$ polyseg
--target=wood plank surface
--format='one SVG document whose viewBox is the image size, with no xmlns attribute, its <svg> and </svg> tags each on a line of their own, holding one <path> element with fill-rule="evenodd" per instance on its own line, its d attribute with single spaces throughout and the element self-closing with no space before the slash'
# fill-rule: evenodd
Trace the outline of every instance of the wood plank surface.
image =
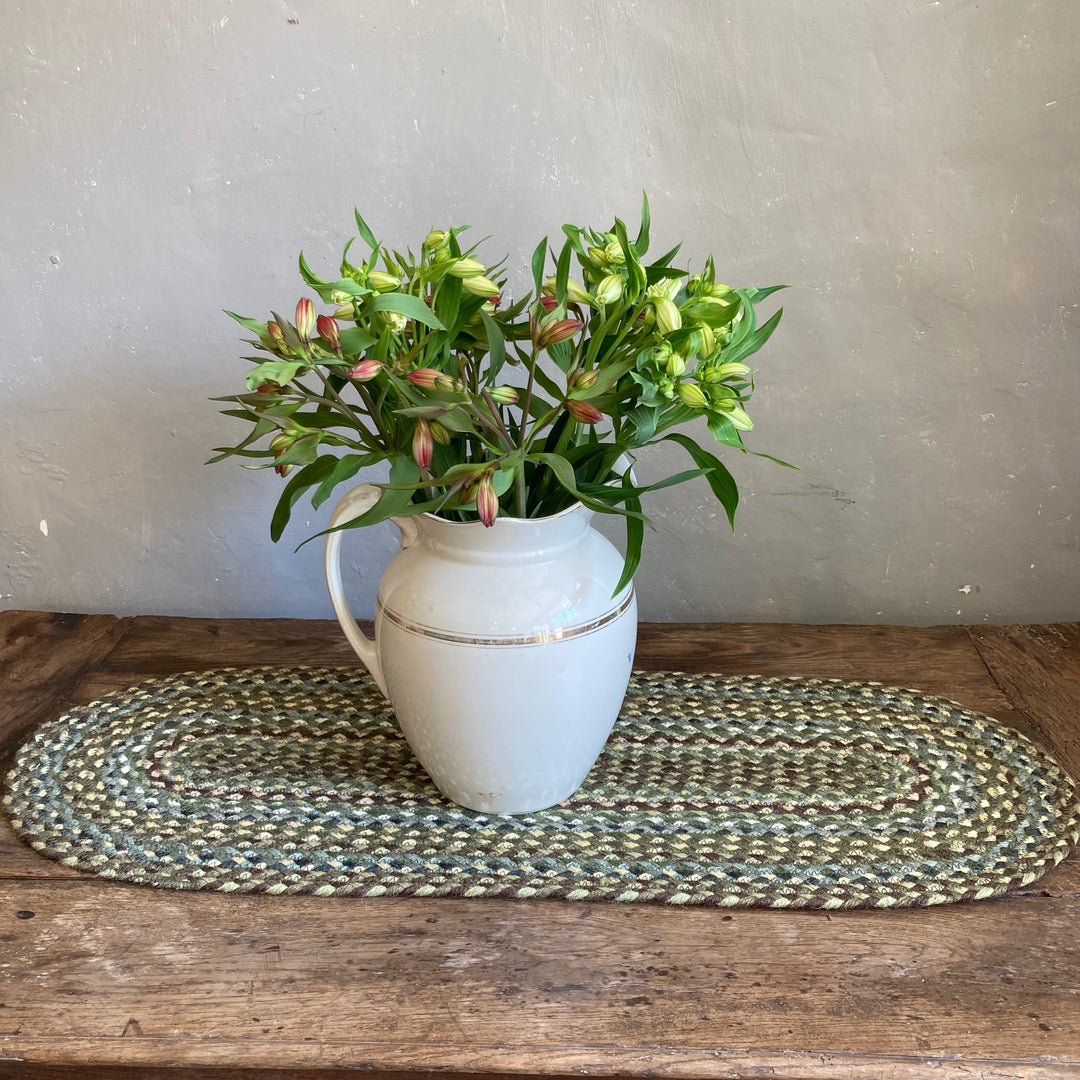
<svg viewBox="0 0 1080 1080">
<path fill-rule="evenodd" d="M 1037 626 L 992 626 L 971 628 L 971 637 L 995 681 L 1016 707 L 1040 729 L 1055 753 L 1076 778 L 1080 778 L 1080 623 Z"/>
<path fill-rule="evenodd" d="M 360 1069 L 375 1078 L 467 1073 L 472 1080 L 525 1075 L 768 1077 L 772 1080 L 936 1080 L 1080 1077 L 1080 861 L 1076 855 L 1020 893 L 998 901 L 901 912 L 719 911 L 537 901 L 235 897 L 149 890 L 82 875 L 37 856 L 0 824 L 0 1076 L 28 1080 L 165 1080 L 328 1080 Z M 644 669 L 868 679 L 939 694 L 1012 724 L 1074 765 L 1080 703 L 1071 650 L 1080 628 L 934 628 L 643 624 L 635 664 Z M 162 674 L 224 666 L 357 664 L 334 622 L 57 616 L 9 611 L 0 617 L 0 731 L 6 746 L 45 716 Z"/>
<path fill-rule="evenodd" d="M 0 1047 L 60 1064 L 73 1060 L 152 1065 L 164 1039 L 191 1064 L 303 1068 L 323 1066 L 500 1071 L 536 1066 L 636 1074 L 645 1059 L 750 1047 L 769 1054 L 880 1055 L 923 1062 L 951 1055 L 1080 1066 L 1076 1003 L 1080 993 L 1080 901 L 1036 898 L 896 912 L 812 912 L 684 910 L 524 901 L 365 900 L 188 895 L 83 881 L 0 884 L 0 911 L 7 912 L 2 973 L 20 991 L 0 1011 Z M 700 1058 L 693 1067 L 703 1075 L 724 1076 L 725 1064 Z"/>
</svg>

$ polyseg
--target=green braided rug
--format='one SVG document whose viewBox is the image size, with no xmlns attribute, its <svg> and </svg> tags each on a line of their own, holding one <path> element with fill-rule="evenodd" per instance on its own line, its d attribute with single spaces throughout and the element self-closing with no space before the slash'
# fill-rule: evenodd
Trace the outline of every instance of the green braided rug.
<svg viewBox="0 0 1080 1080">
<path fill-rule="evenodd" d="M 537 897 L 698 905 L 844 908 L 919 906 L 996 896 L 1028 884 L 1067 854 L 1080 829 L 1076 787 L 1054 762 L 1015 731 L 951 702 L 872 683 L 635 673 L 620 720 L 581 791 L 556 808 L 514 818 L 461 810 L 438 793 L 410 752 L 387 705 L 369 678 L 355 669 L 260 668 L 179 675 L 109 696 L 44 725 L 22 746 L 8 781 L 5 807 L 19 835 L 46 856 L 105 877 L 169 888 L 277 894 Z"/>
</svg>

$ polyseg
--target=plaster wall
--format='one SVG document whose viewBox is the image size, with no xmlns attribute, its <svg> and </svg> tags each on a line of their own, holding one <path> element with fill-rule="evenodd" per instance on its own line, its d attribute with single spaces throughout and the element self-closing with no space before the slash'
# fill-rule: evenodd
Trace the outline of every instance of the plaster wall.
<svg viewBox="0 0 1080 1080">
<path fill-rule="evenodd" d="M 1080 619 L 1080 486 L 1077 481 L 1080 81 L 1080 6 L 1068 0 L 999 3 L 746 0 L 652 4 L 590 0 L 297 3 L 262 0 L 2 2 L 0 20 L 0 606 L 126 613 L 329 617 L 317 544 L 292 548 L 326 523 L 329 509 L 299 514 L 279 546 L 268 540 L 268 521 L 281 481 L 228 463 L 203 467 L 211 447 L 234 441 L 236 425 L 206 399 L 241 387 L 240 335 L 222 308 L 263 316 L 300 296 L 294 258 L 302 247 L 313 266 L 334 267 L 356 203 L 388 244 L 416 243 L 431 224 L 467 222 L 493 237 L 491 257 L 510 251 L 511 284 L 524 292 L 531 246 L 566 221 L 607 227 L 613 214 L 633 219 L 643 187 L 651 196 L 657 246 L 684 238 L 691 261 L 715 250 L 722 277 L 736 284 L 792 283 L 781 328 L 760 357 L 750 445 L 801 465 L 795 473 L 754 457 L 727 458 L 744 494 L 734 536 L 700 482 L 658 494 L 648 508 L 657 522 L 638 579 L 644 619 L 912 623 Z M 379 573 L 396 545 L 392 526 L 349 535 L 347 564 L 358 615 L 370 614 Z M 646 478 L 682 462 L 658 451 L 639 466 Z"/>
</svg>

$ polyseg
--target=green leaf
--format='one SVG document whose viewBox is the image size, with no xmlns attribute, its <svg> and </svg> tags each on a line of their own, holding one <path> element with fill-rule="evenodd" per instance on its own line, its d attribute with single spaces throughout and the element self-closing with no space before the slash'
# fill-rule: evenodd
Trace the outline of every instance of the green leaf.
<svg viewBox="0 0 1080 1080">
<path fill-rule="evenodd" d="M 643 190 L 642 197 L 641 223 L 638 235 L 634 243 L 634 247 L 639 257 L 645 255 L 649 247 L 651 215 L 647 195 Z"/>
<path fill-rule="evenodd" d="M 626 231 L 625 225 L 620 219 L 616 218 L 614 227 L 616 236 L 624 255 L 625 263 L 630 277 L 628 292 L 631 297 L 636 297 L 645 288 L 647 276 L 641 263 L 629 242 Z"/>
<path fill-rule="evenodd" d="M 420 476 L 420 470 L 412 458 L 404 454 L 397 454 L 392 459 L 388 485 L 377 484 L 383 491 L 377 503 L 366 512 L 358 517 L 335 527 L 321 531 L 299 544 L 296 551 L 313 540 L 332 532 L 378 524 L 394 516 L 405 513 Z"/>
<path fill-rule="evenodd" d="M 439 317 L 443 324 L 448 327 L 453 327 L 457 320 L 462 298 L 462 280 L 448 275 L 439 286 L 435 302 L 435 307 Z"/>
<path fill-rule="evenodd" d="M 373 251 L 377 250 L 379 246 L 371 230 L 360 214 L 359 210 L 354 207 L 354 214 L 358 230 L 361 237 Z"/>
<path fill-rule="evenodd" d="M 733 477 L 723 464 L 712 454 L 686 435 L 679 433 L 670 433 L 661 440 L 675 442 L 683 447 L 698 466 L 706 471 L 706 477 L 713 494 L 725 509 L 732 529 L 734 532 L 734 519 L 738 501 L 738 489 Z"/>
<path fill-rule="evenodd" d="M 374 345 L 378 339 L 375 335 L 359 327 L 348 327 L 339 331 L 339 335 L 342 352 L 349 355 L 358 354 Z"/>
<path fill-rule="evenodd" d="M 654 262 L 651 266 L 656 267 L 665 267 L 669 265 L 671 261 L 681 249 L 682 243 L 680 242 Z"/>
<path fill-rule="evenodd" d="M 262 339 L 267 336 L 267 326 L 266 322 L 244 317 L 230 311 L 226 310 L 223 312 L 236 321 L 246 329 L 256 334 Z"/>
<path fill-rule="evenodd" d="M 488 360 L 487 385 L 495 385 L 505 361 L 505 341 L 501 326 L 485 311 L 481 308 L 480 314 L 485 329 L 488 345 Z"/>
<path fill-rule="evenodd" d="M 600 513 L 634 516 L 646 520 L 645 516 L 639 512 L 609 505 L 586 494 L 579 490 L 573 466 L 561 455 L 549 453 L 535 453 L 529 455 L 527 459 L 541 462 L 549 467 L 554 473 L 560 485 L 575 498 L 588 508 Z"/>
<path fill-rule="evenodd" d="M 740 361 L 760 350 L 769 339 L 782 317 L 784 308 L 780 308 L 769 320 L 733 348 L 725 348 L 722 353 L 721 363 Z"/>
<path fill-rule="evenodd" d="M 265 361 L 249 371 L 246 380 L 248 388 L 253 391 L 259 386 L 269 381 L 275 382 L 283 386 L 289 383 L 300 372 L 307 369 L 308 365 L 302 362 L 278 361 Z"/>
<path fill-rule="evenodd" d="M 632 580 L 640 563 L 644 534 L 644 519 L 627 515 L 625 519 L 626 527 L 626 547 L 622 574 L 612 594 L 612 598 L 618 595 Z M 626 500 L 627 508 L 640 514 L 642 509 L 640 499 L 629 495 Z M 629 469 L 622 477 L 623 486 L 630 486 Z"/>
<path fill-rule="evenodd" d="M 318 460 L 332 460 L 337 461 L 332 470 L 321 483 L 312 498 L 312 506 L 317 509 L 324 503 L 338 484 L 352 477 L 362 468 L 380 459 L 379 455 L 369 454 L 365 455 L 349 454 L 337 459 L 326 457 Z"/>
<path fill-rule="evenodd" d="M 387 292 L 370 298 L 371 309 L 375 311 L 386 311 L 399 314 L 436 330 L 443 330 L 447 328 L 426 303 L 418 297 L 398 292 Z"/>
<path fill-rule="evenodd" d="M 790 285 L 772 285 L 774 286 L 753 288 L 746 290 L 750 296 L 753 303 L 756 304 L 770 295 L 782 289 L 790 288 Z"/>
<path fill-rule="evenodd" d="M 639 445 L 643 444 L 652 439 L 655 433 L 660 413 L 660 408 L 656 406 L 647 406 L 643 405 L 628 411 L 625 415 L 635 429 L 635 442 Z"/>
<path fill-rule="evenodd" d="M 544 237 L 537 246 L 533 254 L 531 262 L 533 276 L 535 288 L 534 294 L 538 299 L 541 294 L 542 281 L 548 243 L 548 238 Z"/>
<path fill-rule="evenodd" d="M 556 300 L 565 311 L 572 251 L 572 242 L 568 238 L 562 248 L 557 263 L 555 289 Z"/>
<path fill-rule="evenodd" d="M 306 262 L 303 252 L 301 251 L 299 255 L 298 262 L 300 275 L 307 284 L 311 286 L 324 286 L 329 284 L 326 280 L 315 274 L 310 268 Z"/>
<path fill-rule="evenodd" d="M 270 529 L 271 538 L 275 543 L 279 540 L 290 518 L 292 508 L 305 490 L 320 482 L 332 471 L 338 459 L 330 455 L 324 455 L 302 469 L 286 484 L 272 517 Z"/>
</svg>

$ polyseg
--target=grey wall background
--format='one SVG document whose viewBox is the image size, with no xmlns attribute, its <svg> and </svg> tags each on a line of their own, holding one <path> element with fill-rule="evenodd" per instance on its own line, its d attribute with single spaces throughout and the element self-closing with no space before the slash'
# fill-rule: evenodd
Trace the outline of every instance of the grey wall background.
<svg viewBox="0 0 1080 1080">
<path fill-rule="evenodd" d="M 730 462 L 744 496 L 734 537 L 698 485 L 663 492 L 650 507 L 659 524 L 638 577 L 643 618 L 933 623 L 1080 618 L 1080 497 L 1077 480 L 1080 80 L 1080 6 L 1071 1 L 869 3 L 864 0 L 629 3 L 610 0 L 327 4 L 248 0 L 5 2 L 0 7 L 0 402 L 0 606 L 124 613 L 329 616 L 317 544 L 291 551 L 329 516 L 299 513 L 281 545 L 270 543 L 267 524 L 281 481 L 228 464 L 203 467 L 210 447 L 233 440 L 236 426 L 205 399 L 241 387 L 240 335 L 221 308 L 262 315 L 301 296 L 294 258 L 302 247 L 313 266 L 334 267 L 356 203 L 387 243 L 416 242 L 432 223 L 468 222 L 498 238 L 485 249 L 494 258 L 506 252 L 520 293 L 532 244 L 567 220 L 607 227 L 613 214 L 633 218 L 643 187 L 652 197 L 656 244 L 684 239 L 694 261 L 715 250 L 723 278 L 740 285 L 791 281 L 783 324 L 760 360 L 752 445 L 802 465 L 796 474 L 750 456 Z M 349 536 L 357 614 L 367 614 L 396 533 L 390 526 Z M 650 476 L 669 465 L 660 453 L 640 466 Z"/>
</svg>

